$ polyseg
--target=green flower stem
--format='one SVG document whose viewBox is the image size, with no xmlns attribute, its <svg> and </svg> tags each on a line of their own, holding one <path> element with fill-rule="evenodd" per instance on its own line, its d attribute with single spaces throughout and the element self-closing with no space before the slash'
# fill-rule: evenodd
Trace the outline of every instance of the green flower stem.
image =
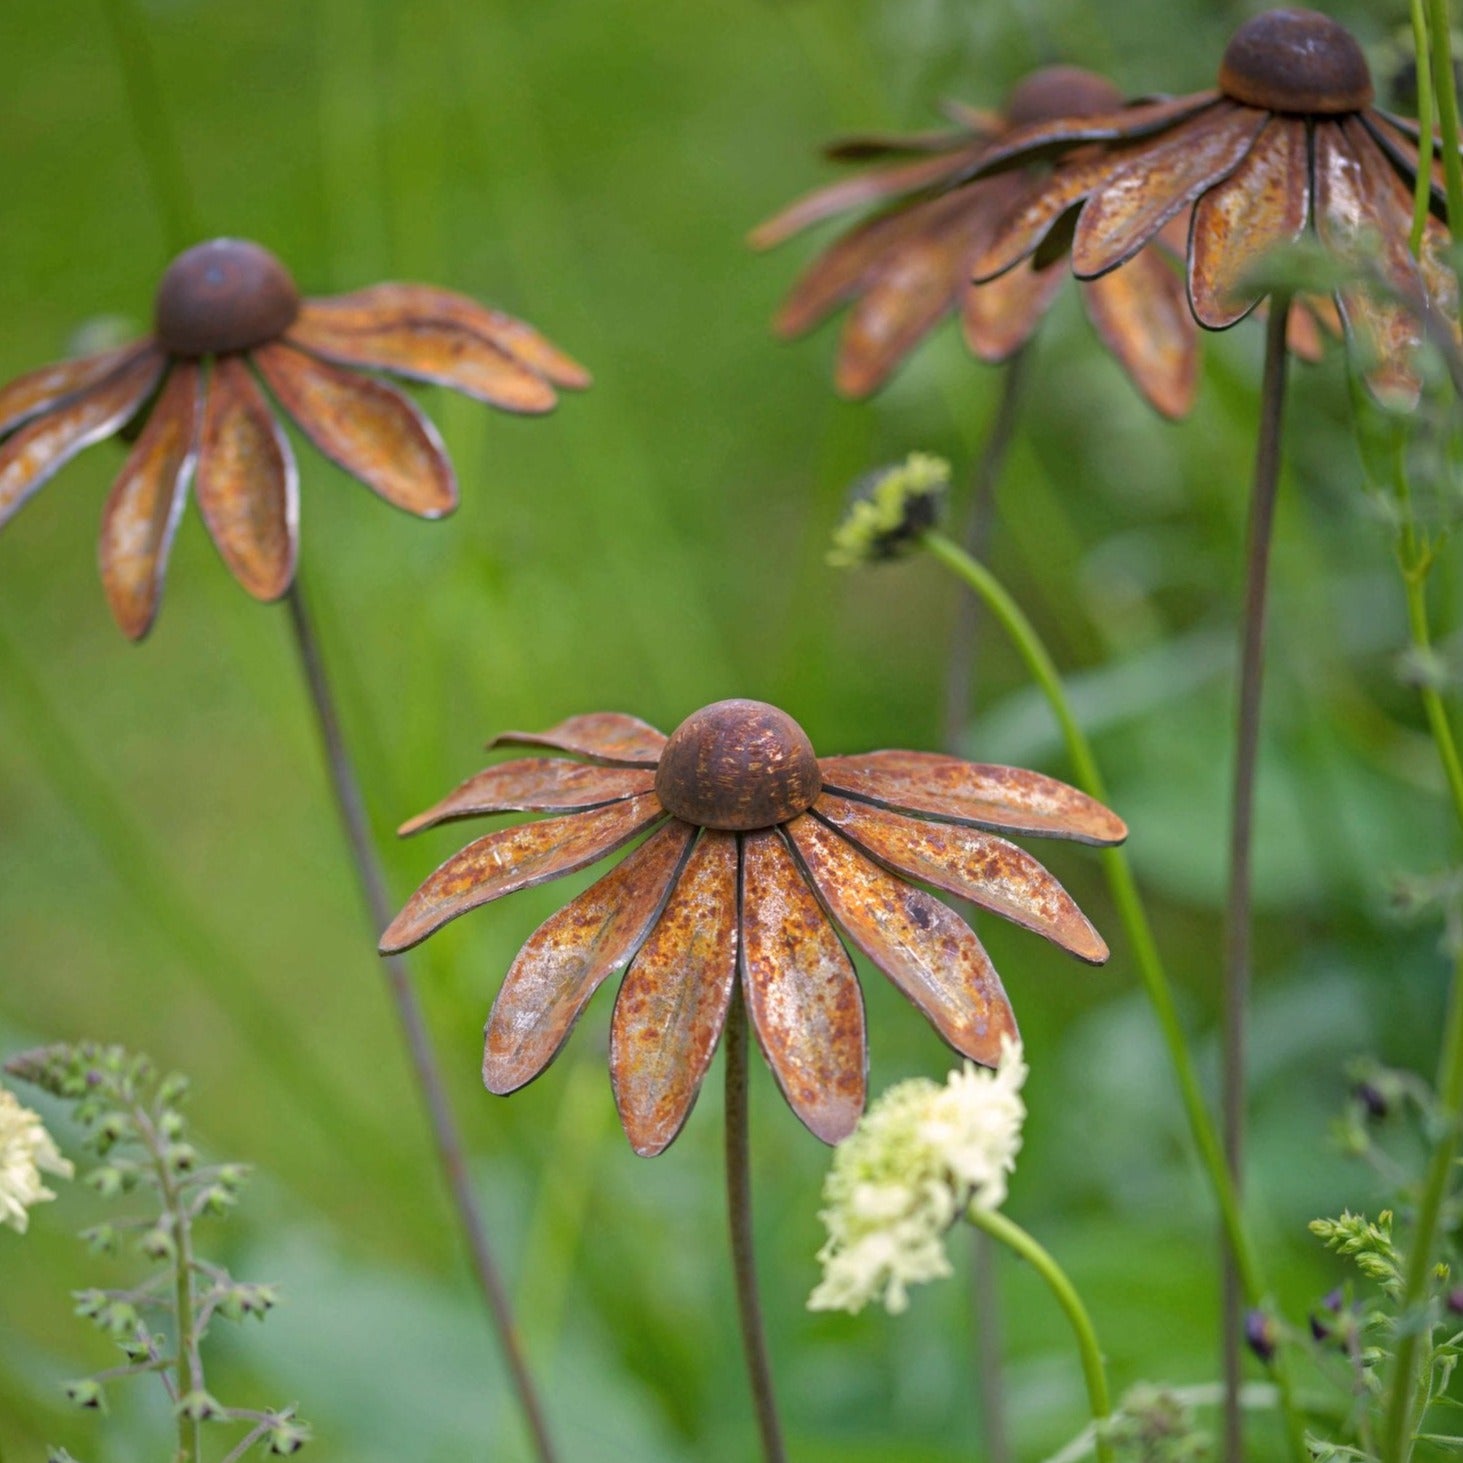
<svg viewBox="0 0 1463 1463">
<path fill-rule="evenodd" d="M 1459 109 L 1451 46 L 1451 25 L 1448 0 L 1427 0 L 1429 37 L 1432 50 L 1432 69 L 1438 116 L 1443 140 L 1442 153 L 1450 227 L 1456 239 L 1458 229 L 1463 223 L 1463 158 L 1459 151 Z M 1418 73 L 1424 69 L 1424 58 L 1418 57 Z"/>
<path fill-rule="evenodd" d="M 1238 1199 L 1214 1124 L 1208 1111 L 1153 933 L 1125 850 L 1108 847 L 1100 855 L 1111 892 L 1172 1063 L 1191 1134 L 1214 1193 L 1225 1233 L 1234 1253 L 1245 1295 L 1253 1306 L 1267 1294 L 1258 1259 L 1246 1231 Z M 922 544 L 947 568 L 980 597 L 1009 636 L 1056 716 L 1078 786 L 1100 801 L 1107 801 L 1106 787 L 1090 745 L 1075 716 L 1056 667 L 1034 627 L 1000 581 L 988 569 L 939 532 L 925 533 Z M 1275 1376 L 1294 1456 L 1305 1459 L 1301 1426 L 1285 1369 L 1277 1357 Z"/>
<path fill-rule="evenodd" d="M 1431 203 L 1432 165 L 1435 121 L 1434 93 L 1432 82 L 1428 25 L 1424 9 L 1424 0 L 1409 0 L 1416 63 L 1417 115 L 1419 129 L 1418 160 L 1414 191 L 1414 217 L 1409 242 L 1414 257 L 1420 254 Z"/>
<path fill-rule="evenodd" d="M 970 1222 L 1030 1264 L 1044 1280 L 1072 1325 L 1080 1356 L 1092 1416 L 1096 1429 L 1094 1443 L 1098 1463 L 1112 1463 L 1113 1454 L 1102 1425 L 1112 1414 L 1103 1356 L 1093 1324 L 1074 1286 L 1051 1254 L 1026 1231 L 1000 1212 L 973 1207 L 966 1214 Z"/>
</svg>

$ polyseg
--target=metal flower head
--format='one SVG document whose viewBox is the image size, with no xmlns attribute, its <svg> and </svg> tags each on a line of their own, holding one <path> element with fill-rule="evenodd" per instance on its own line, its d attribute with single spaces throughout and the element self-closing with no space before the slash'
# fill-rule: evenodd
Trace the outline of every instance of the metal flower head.
<svg viewBox="0 0 1463 1463">
<path fill-rule="evenodd" d="M 779 334 L 792 338 L 814 327 L 840 306 L 852 302 L 837 360 L 836 384 L 847 396 L 864 397 L 881 387 L 917 343 L 944 317 L 958 312 L 970 351 L 990 364 L 1008 360 L 1028 341 L 1054 300 L 1064 274 L 1043 256 L 979 288 L 972 285 L 974 266 L 1000 222 L 1039 186 L 1040 175 L 1012 170 L 955 188 L 1006 138 L 1051 118 L 1110 113 L 1121 105 L 1121 94 L 1101 76 L 1069 66 L 1035 71 L 1012 91 L 1002 115 L 953 106 L 954 130 L 909 136 L 852 138 L 828 148 L 829 156 L 846 162 L 891 157 L 899 160 L 814 192 L 759 227 L 750 238 L 756 248 L 770 247 L 818 221 L 868 203 L 885 206 L 818 256 L 799 281 L 774 322 Z M 1197 331 L 1185 303 L 1181 279 L 1160 245 L 1136 251 L 1125 269 L 1083 284 L 1081 295 L 1094 327 L 1148 401 L 1165 416 L 1181 417 L 1193 403 L 1197 372 Z"/>
<path fill-rule="evenodd" d="M 293 582 L 298 540 L 297 475 L 291 448 L 261 383 L 322 453 L 396 506 L 425 518 L 440 517 L 458 502 L 455 476 L 434 426 L 405 396 L 359 368 L 445 385 L 512 412 L 541 414 L 555 406 L 555 389 L 588 386 L 588 374 L 527 324 L 451 292 L 425 285 L 390 282 L 341 296 L 302 300 L 282 262 L 259 244 L 220 238 L 189 249 L 171 263 L 157 290 L 153 336 L 123 348 L 47 366 L 0 387 L 0 527 L 75 454 L 142 418 L 146 419 L 104 509 L 99 554 L 103 585 L 118 625 L 133 640 L 145 636 L 156 614 L 172 541 L 191 482 L 209 533 L 238 582 L 259 600 L 276 600 Z"/>
<path fill-rule="evenodd" d="M 1255 307 L 1264 288 L 1251 279 L 1257 262 L 1270 251 L 1314 233 L 1322 246 L 1348 263 L 1373 269 L 1385 286 L 1378 290 L 1360 276 L 1337 289 L 1334 300 L 1375 393 L 1405 405 L 1415 401 L 1421 385 L 1412 355 L 1422 336 L 1419 315 L 1433 309 L 1456 322 L 1458 288 L 1444 256 L 1449 241 L 1442 190 L 1436 176 L 1420 258 L 1410 253 L 1411 186 L 1419 166 L 1417 127 L 1374 107 L 1371 77 L 1359 44 L 1342 25 L 1317 11 L 1289 9 L 1265 13 L 1241 25 L 1224 53 L 1217 90 L 1022 125 L 995 143 L 970 169 L 984 172 L 1050 161 L 1051 170 L 1014 205 L 972 262 L 976 279 L 993 280 L 1070 250 L 1073 272 L 1090 282 L 1111 277 L 1192 206 L 1187 252 L 1188 292 L 1194 315 L 1208 329 L 1227 329 Z"/>
<path fill-rule="evenodd" d="M 496 998 L 486 1030 L 484 1081 L 493 1093 L 511 1093 L 551 1063 L 596 988 L 624 969 L 611 1026 L 611 1077 L 623 1127 L 638 1154 L 656 1155 L 674 1139 L 690 1112 L 739 984 L 762 1050 L 795 1114 L 822 1140 L 835 1143 L 853 1130 L 865 1100 L 866 1041 L 861 990 L 838 930 L 925 1012 L 946 1042 L 975 1061 L 994 1067 L 1017 1025 L 1000 981 L 977 937 L 954 912 L 910 880 L 948 891 L 1036 932 L 1093 964 L 1107 959 L 1107 947 L 1067 893 L 1038 862 L 990 829 L 1112 845 L 1127 836 L 1121 820 L 1083 793 L 1038 773 L 900 750 L 819 759 L 799 725 L 775 706 L 731 699 L 688 716 L 670 738 L 633 717 L 610 712 L 574 717 L 540 734 L 505 732 L 492 746 L 538 746 L 577 757 L 533 757 L 491 766 L 401 829 L 406 834 L 455 818 L 514 810 L 562 812 L 565 816 L 490 833 L 445 862 L 418 890 L 382 937 L 382 952 L 402 951 L 477 905 L 579 869 L 649 833 L 628 858 L 544 923 L 519 952 Z"/>
</svg>

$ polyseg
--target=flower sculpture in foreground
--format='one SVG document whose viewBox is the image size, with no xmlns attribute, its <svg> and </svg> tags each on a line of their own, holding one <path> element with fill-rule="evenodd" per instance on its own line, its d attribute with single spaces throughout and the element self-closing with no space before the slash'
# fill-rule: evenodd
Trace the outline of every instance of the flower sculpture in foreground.
<svg viewBox="0 0 1463 1463">
<path fill-rule="evenodd" d="M 0 527 L 74 455 L 143 416 L 146 420 L 106 503 L 98 551 L 102 579 L 115 619 L 131 639 L 145 636 L 156 614 L 173 537 L 191 483 L 208 530 L 230 570 L 247 592 L 266 602 L 284 594 L 294 579 L 298 533 L 297 476 L 291 448 L 258 379 L 322 453 L 396 506 L 425 518 L 440 517 L 458 502 L 454 474 L 434 426 L 406 397 L 360 368 L 441 384 L 517 413 L 544 413 L 556 404 L 555 387 L 584 388 L 589 375 L 529 325 L 465 297 L 423 284 L 387 283 L 344 295 L 302 300 L 280 260 L 255 243 L 221 238 L 189 249 L 170 264 L 157 290 L 153 337 L 122 348 L 47 366 L 0 387 Z"/>
<path fill-rule="evenodd" d="M 814 1134 L 832 1143 L 852 1132 L 865 1102 L 866 1045 L 861 991 L 835 925 L 920 1008 L 956 1051 L 992 1067 L 1017 1026 L 1000 981 L 977 937 L 953 911 L 909 880 L 930 884 L 1022 925 L 1094 964 L 1107 959 L 1107 947 L 1067 893 L 1037 861 L 990 829 L 1113 845 L 1127 836 L 1122 821 L 1087 795 L 1038 773 L 904 750 L 819 759 L 801 728 L 782 711 L 760 702 L 732 699 L 696 711 L 669 737 L 633 717 L 609 713 L 574 717 L 541 734 L 505 733 L 492 745 L 540 746 L 587 760 L 535 756 L 490 767 L 401 829 L 404 834 L 465 816 L 514 810 L 567 812 L 566 816 L 489 833 L 443 864 L 420 888 L 382 937 L 382 952 L 404 950 L 475 906 L 586 866 L 646 833 L 650 836 L 618 866 L 544 923 L 519 952 L 496 999 L 487 1028 L 483 1078 L 491 1092 L 511 1093 L 551 1063 L 594 990 L 625 967 L 611 1028 L 611 1076 L 623 1127 L 638 1154 L 661 1152 L 683 1127 L 711 1059 L 739 982 L 759 1042 L 791 1107 Z"/>
<path fill-rule="evenodd" d="M 951 195 L 989 187 L 1004 169 L 1053 164 L 1038 183 L 1027 188 L 971 261 L 978 281 L 1024 274 L 1070 250 L 1073 272 L 1095 282 L 1130 264 L 1170 222 L 1192 207 L 1187 253 L 1188 292 L 1194 315 L 1208 329 L 1227 329 L 1256 306 L 1264 287 L 1253 279 L 1256 264 L 1269 252 L 1314 233 L 1321 245 L 1358 270 L 1334 295 L 1340 315 L 1375 393 L 1404 405 L 1415 401 L 1421 385 L 1413 357 L 1426 311 L 1440 311 L 1456 329 L 1458 287 L 1446 260 L 1449 238 L 1437 176 L 1419 258 L 1411 254 L 1412 184 L 1419 166 L 1417 126 L 1374 108 L 1371 76 L 1358 42 L 1339 23 L 1318 12 L 1293 8 L 1265 13 L 1240 26 L 1225 51 L 1217 88 L 1181 97 L 1026 123 L 994 142 L 968 169 L 983 174 Z"/>
<path fill-rule="evenodd" d="M 971 285 L 975 262 L 1004 218 L 1040 187 L 1041 174 L 1014 170 L 951 189 L 981 164 L 992 147 L 1018 130 L 1054 118 L 1110 113 L 1121 106 L 1121 94 L 1104 77 L 1073 67 L 1052 67 L 1033 73 L 1013 90 L 1002 115 L 952 107 L 955 130 L 904 137 L 853 138 L 829 148 L 830 157 L 850 161 L 893 156 L 900 160 L 821 189 L 798 201 L 752 232 L 754 247 L 771 247 L 816 222 L 858 206 L 882 203 L 884 209 L 841 237 L 809 266 L 775 320 L 778 333 L 789 338 L 803 333 L 852 300 L 838 355 L 835 384 L 848 396 L 863 397 L 878 389 L 920 340 L 945 316 L 958 312 L 970 351 L 989 364 L 1008 360 L 1027 342 L 1052 304 L 1065 274 L 1047 258 L 1029 260 L 980 288 Z M 1084 283 L 1081 293 L 1088 314 L 1102 339 L 1150 403 L 1165 416 L 1181 417 L 1193 403 L 1197 372 L 1197 329 L 1185 302 L 1182 280 L 1162 245 L 1136 250 L 1125 268 Z"/>
</svg>

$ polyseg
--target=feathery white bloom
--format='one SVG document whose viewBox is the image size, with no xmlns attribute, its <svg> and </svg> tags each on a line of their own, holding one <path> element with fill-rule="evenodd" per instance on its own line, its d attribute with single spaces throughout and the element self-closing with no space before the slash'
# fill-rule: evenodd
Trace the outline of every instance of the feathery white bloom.
<svg viewBox="0 0 1463 1463">
<path fill-rule="evenodd" d="M 942 1086 L 927 1079 L 913 1079 L 893 1086 L 868 1111 L 851 1136 L 838 1146 L 822 1193 L 827 1206 L 820 1214 L 830 1237 L 819 1252 L 825 1276 L 808 1300 L 809 1308 L 857 1310 L 877 1298 L 894 1314 L 907 1308 L 907 1287 L 951 1274 L 943 1239 L 949 1228 L 968 1208 L 997 1209 L 1004 1201 L 1021 1139 L 1025 1108 L 1019 1093 L 1027 1073 L 1019 1043 L 1007 1041 L 995 1072 L 968 1063 Z"/>
<path fill-rule="evenodd" d="M 29 1206 L 56 1197 L 41 1182 L 41 1171 L 69 1178 L 73 1172 L 73 1165 L 61 1156 L 38 1115 L 24 1106 L 6 1089 L 0 1086 L 0 1226 L 8 1225 L 23 1233 L 27 1227 Z"/>
</svg>

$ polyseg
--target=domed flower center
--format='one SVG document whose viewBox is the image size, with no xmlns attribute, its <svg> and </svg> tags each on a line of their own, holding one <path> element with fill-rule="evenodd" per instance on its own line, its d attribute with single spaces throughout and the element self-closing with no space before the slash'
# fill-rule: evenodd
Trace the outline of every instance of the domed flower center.
<svg viewBox="0 0 1463 1463">
<path fill-rule="evenodd" d="M 1371 104 L 1375 90 L 1362 49 L 1349 31 L 1327 15 L 1301 8 L 1266 12 L 1241 26 L 1232 38 L 1223 57 L 1219 77 L 1219 89 L 1233 101 L 1279 113 L 1328 115 L 1360 111 Z"/>
<path fill-rule="evenodd" d="M 155 299 L 155 330 L 159 344 L 172 355 L 194 357 L 246 350 L 276 338 L 293 323 L 299 311 L 299 295 L 291 276 L 275 255 L 258 245 L 245 240 L 216 239 L 186 250 L 171 263 L 161 280 Z"/>
<path fill-rule="evenodd" d="M 781 710 L 760 701 L 739 699 L 719 702 L 693 713 L 675 730 L 661 754 L 655 788 L 663 806 L 673 815 L 697 826 L 733 831 L 766 828 L 790 820 L 810 807 L 821 789 L 821 778 L 812 744 L 798 724 Z"/>
<path fill-rule="evenodd" d="M 1019 83 L 1009 95 L 1004 111 L 1007 122 L 1013 126 L 1072 116 L 1086 116 L 1120 109 L 1123 104 L 1122 94 L 1109 80 L 1093 72 L 1072 66 L 1050 66 L 1032 73 Z"/>
</svg>

